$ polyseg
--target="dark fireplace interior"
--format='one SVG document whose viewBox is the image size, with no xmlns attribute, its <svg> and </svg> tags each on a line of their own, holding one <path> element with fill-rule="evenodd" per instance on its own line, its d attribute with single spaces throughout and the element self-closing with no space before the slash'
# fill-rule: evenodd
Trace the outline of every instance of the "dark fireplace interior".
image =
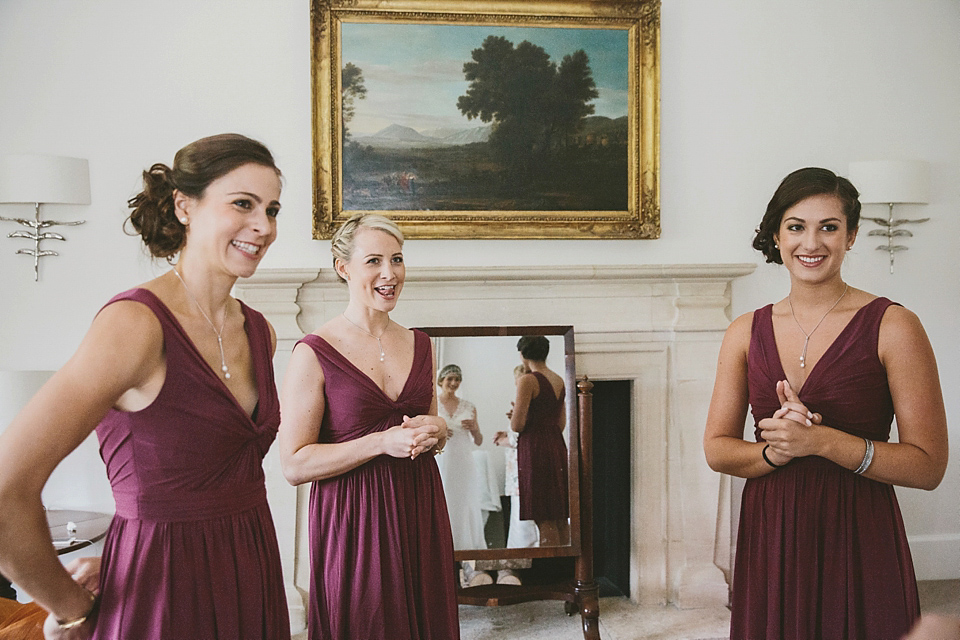
<svg viewBox="0 0 960 640">
<path fill-rule="evenodd" d="M 631 487 L 631 380 L 610 381 L 594 381 L 593 394 L 593 444 L 594 572 L 600 588 L 600 596 L 630 596 L 629 582 Z"/>
</svg>

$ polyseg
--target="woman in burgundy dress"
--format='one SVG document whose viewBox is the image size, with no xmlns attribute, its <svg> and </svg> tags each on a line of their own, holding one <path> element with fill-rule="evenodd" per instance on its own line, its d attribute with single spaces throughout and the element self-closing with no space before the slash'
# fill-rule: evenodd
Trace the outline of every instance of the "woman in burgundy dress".
<svg viewBox="0 0 960 640">
<path fill-rule="evenodd" d="M 546 336 L 523 336 L 517 343 L 525 367 L 531 372 L 520 377 L 517 383 L 517 394 L 510 417 L 512 430 L 519 434 L 517 447 L 519 486 L 520 520 L 535 520 L 539 530 L 541 546 L 563 545 L 569 542 L 569 513 L 567 479 L 567 448 L 563 437 L 566 421 L 564 406 L 565 391 L 563 378 L 545 365 L 550 345 Z"/>
<path fill-rule="evenodd" d="M 283 471 L 291 485 L 312 482 L 310 505 L 311 582 L 308 636 L 314 640 L 449 640 L 459 638 L 452 537 L 441 480 L 434 456 L 446 442 L 446 424 L 437 414 L 434 359 L 428 335 L 396 324 L 387 315 L 395 308 L 405 280 L 401 232 L 392 221 L 377 215 L 356 215 L 345 222 L 332 238 L 335 273 L 348 284 L 349 300 L 346 310 L 300 341 L 293 350 L 282 389 L 283 418 L 279 438 Z"/>
<path fill-rule="evenodd" d="M 753 245 L 771 261 L 786 266 L 792 283 L 787 298 L 735 319 L 724 337 L 704 439 L 707 461 L 714 470 L 745 478 L 733 581 L 731 637 L 739 639 L 897 639 L 906 633 L 919 614 L 918 587 L 893 484 L 931 490 L 940 483 L 947 463 L 947 432 L 944 405 L 933 351 L 917 316 L 895 303 L 849 286 L 841 277 L 842 261 L 856 239 L 860 210 L 857 190 L 846 180 L 825 169 L 807 168 L 786 176 L 769 203 Z M 744 440 L 743 425 L 748 405 L 754 418 L 756 443 Z M 888 442 L 893 416 L 898 424 L 898 442 Z"/>
<path fill-rule="evenodd" d="M 154 257 L 178 260 L 173 268 L 157 278 L 113 298 L 95 318 L 76 355 L 39 391 L 5 432 L 0 443 L 0 554 L 2 570 L 51 613 L 44 628 L 48 638 L 159 639 L 163 638 L 282 639 L 291 637 L 277 541 L 266 497 L 261 463 L 279 425 L 279 403 L 272 374 L 273 332 L 265 318 L 229 295 L 237 277 L 250 277 L 276 236 L 281 176 L 267 148 L 241 135 L 227 134 L 199 140 L 178 151 L 172 168 L 157 163 L 143 173 L 144 190 L 130 201 L 130 222 Z M 76 568 L 77 581 L 57 562 L 40 499 L 42 487 L 55 466 L 96 428 L 116 504 L 116 514 L 107 532 L 102 559 Z"/>
</svg>

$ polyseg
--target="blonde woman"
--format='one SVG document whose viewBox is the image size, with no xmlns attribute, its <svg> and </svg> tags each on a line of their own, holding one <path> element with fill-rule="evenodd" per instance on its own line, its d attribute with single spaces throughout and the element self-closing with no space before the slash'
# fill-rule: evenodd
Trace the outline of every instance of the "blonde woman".
<svg viewBox="0 0 960 640">
<path fill-rule="evenodd" d="M 441 481 L 434 455 L 444 447 L 447 430 L 444 420 L 438 417 L 434 361 L 429 336 L 403 327 L 389 319 L 404 286 L 403 235 L 393 222 L 379 215 L 357 215 L 346 221 L 334 235 L 331 248 L 336 272 L 349 288 L 347 309 L 296 344 L 287 370 L 281 396 L 283 418 L 279 438 L 284 474 L 292 484 L 311 482 L 310 513 L 311 587 L 308 637 L 315 640 L 459 638 L 452 537 Z"/>
</svg>

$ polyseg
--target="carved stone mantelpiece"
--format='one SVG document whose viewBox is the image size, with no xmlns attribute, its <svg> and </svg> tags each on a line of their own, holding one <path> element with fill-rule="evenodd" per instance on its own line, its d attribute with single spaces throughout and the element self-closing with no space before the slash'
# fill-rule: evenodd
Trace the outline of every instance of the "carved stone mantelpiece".
<svg viewBox="0 0 960 640">
<path fill-rule="evenodd" d="M 631 598 L 643 604 L 670 603 L 686 608 L 727 604 L 726 557 L 715 557 L 721 477 L 706 466 L 701 443 L 720 344 L 730 318 L 731 281 L 754 271 L 755 264 L 689 264 L 681 265 L 428 268 L 408 268 L 401 301 L 391 317 L 406 326 L 513 325 L 574 325 L 577 372 L 595 380 L 632 380 L 632 500 Z M 348 294 L 331 270 L 265 269 L 236 285 L 238 297 L 263 312 L 274 325 L 278 335 L 277 376 L 280 381 L 292 347 L 300 337 L 343 311 Z M 287 579 L 303 590 L 308 586 L 305 501 L 284 482 L 275 460 L 267 459 L 268 481 Z"/>
</svg>

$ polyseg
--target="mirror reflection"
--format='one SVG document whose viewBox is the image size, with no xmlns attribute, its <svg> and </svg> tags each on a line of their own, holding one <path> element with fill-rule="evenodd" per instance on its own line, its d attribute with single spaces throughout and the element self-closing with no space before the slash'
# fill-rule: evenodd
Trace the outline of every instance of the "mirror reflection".
<svg viewBox="0 0 960 640">
<path fill-rule="evenodd" d="M 574 372 L 566 370 L 565 351 L 573 345 L 567 346 L 564 335 L 530 335 L 521 339 L 521 335 L 434 337 L 434 345 L 438 366 L 438 410 L 451 432 L 442 456 L 437 457 L 451 521 L 456 551 L 505 548 L 517 549 L 570 545 L 569 516 L 569 415 L 576 392 L 567 388 Z"/>
</svg>

